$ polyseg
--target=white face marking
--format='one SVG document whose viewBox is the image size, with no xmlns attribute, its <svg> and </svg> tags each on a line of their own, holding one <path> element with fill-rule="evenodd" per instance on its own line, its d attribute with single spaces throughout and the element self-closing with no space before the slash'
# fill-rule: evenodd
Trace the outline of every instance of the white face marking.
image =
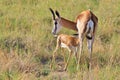
<svg viewBox="0 0 120 80">
<path fill-rule="evenodd" d="M 55 35 L 60 31 L 62 27 L 60 23 L 60 21 L 56 20 L 56 22 L 55 20 L 53 24 L 54 24 L 52 31 L 53 34 Z"/>
<path fill-rule="evenodd" d="M 58 23 L 57 26 L 56 34 L 61 30 L 62 26 L 61 27 L 60 23 Z"/>
</svg>

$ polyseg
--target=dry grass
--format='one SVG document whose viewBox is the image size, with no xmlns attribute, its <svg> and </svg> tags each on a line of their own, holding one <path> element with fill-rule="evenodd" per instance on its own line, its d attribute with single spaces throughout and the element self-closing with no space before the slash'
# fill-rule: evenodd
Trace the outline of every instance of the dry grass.
<svg viewBox="0 0 120 80">
<path fill-rule="evenodd" d="M 74 21 L 76 16 L 77 15 L 82 11 L 90 8 L 97 16 L 99 19 L 99 24 L 95 40 L 93 53 L 92 64 L 93 67 L 91 73 L 92 79 L 97 80 L 119 80 L 120 78 L 120 54 L 119 56 L 120 50 L 120 36 L 120 4 L 119 6 L 120 2 L 119 0 L 88 0 L 90 1 L 82 0 L 78 1 L 74 0 L 68 1 L 70 0 L 62 0 L 58 1 L 50 0 L 46 1 L 40 0 L 0 0 L 0 80 L 55 80 L 89 80 L 89 72 L 87 68 L 88 64 L 87 63 L 88 57 L 86 43 L 85 41 L 84 46 L 84 54 L 82 54 L 82 58 L 79 71 L 76 71 L 76 66 L 74 58 L 71 58 L 70 65 L 68 66 L 68 70 L 65 72 L 61 72 L 56 69 L 55 71 L 51 71 L 49 67 L 50 62 L 53 51 L 56 45 L 56 40 L 51 33 L 52 25 L 52 21 L 51 14 L 48 9 L 50 7 L 59 11 L 61 16 Z M 59 33 L 71 34 L 76 33 L 72 31 L 67 29 L 63 28 L 61 32 Z M 58 51 L 58 54 L 55 60 L 60 59 L 61 64 L 63 62 L 63 58 L 60 56 L 61 52 L 62 51 Z M 65 53 L 69 53 L 65 50 L 64 53 L 66 54 L 66 58 L 69 56 Z M 57 64 L 56 62 L 56 66 L 57 68 Z"/>
</svg>

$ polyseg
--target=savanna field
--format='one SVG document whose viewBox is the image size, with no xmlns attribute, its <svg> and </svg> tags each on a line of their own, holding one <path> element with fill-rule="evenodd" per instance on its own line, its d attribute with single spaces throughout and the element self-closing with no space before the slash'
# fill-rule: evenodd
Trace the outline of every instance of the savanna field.
<svg viewBox="0 0 120 80">
<path fill-rule="evenodd" d="M 0 80 L 89 80 L 89 72 L 87 67 L 87 63 L 88 53 L 86 40 L 84 40 L 83 53 L 81 57 L 80 67 L 79 71 L 76 71 L 76 65 L 74 56 L 71 58 L 67 71 L 59 71 L 60 67 L 56 64 L 59 63 L 63 63 L 63 55 L 61 54 L 61 50 L 58 50 L 56 57 L 56 62 L 54 65 L 54 70 L 50 70 L 50 65 L 52 57 L 52 55 L 56 45 L 56 40 L 51 33 L 51 31 L 53 27 L 52 15 L 50 11 L 49 10 L 50 7 L 55 10 L 58 10 L 61 16 L 72 21 L 75 21 L 76 16 L 81 12 L 85 10 L 90 9 L 98 18 L 98 26 L 97 30 L 94 44 L 93 48 L 92 63 L 92 70 L 91 72 L 92 80 L 120 80 L 120 0 L 0 0 Z M 68 34 L 70 35 L 76 33 L 74 31 L 64 28 L 63 27 L 59 34 L 64 33 L 64 34 Z M 62 53 L 66 54 L 65 58 L 67 59 L 68 55 L 68 50 L 64 50 Z"/>
</svg>

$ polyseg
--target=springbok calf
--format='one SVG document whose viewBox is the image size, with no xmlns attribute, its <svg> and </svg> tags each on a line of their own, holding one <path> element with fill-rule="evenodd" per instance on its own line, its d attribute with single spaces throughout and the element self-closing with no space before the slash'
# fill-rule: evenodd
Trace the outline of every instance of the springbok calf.
<svg viewBox="0 0 120 80">
<path fill-rule="evenodd" d="M 55 56 L 54 58 L 55 54 L 60 47 L 65 48 L 67 48 L 69 52 L 69 56 L 67 60 L 67 63 L 65 65 L 64 70 L 66 70 L 69 63 L 69 61 L 71 57 L 71 56 L 73 52 L 76 58 L 76 63 L 77 61 L 77 52 L 79 44 L 79 38 L 77 37 L 64 34 L 60 34 L 59 36 L 58 34 L 57 40 L 57 44 L 53 54 L 52 62 L 51 66 L 52 68 L 53 60 L 55 61 Z"/>
<path fill-rule="evenodd" d="M 50 11 L 51 11 L 53 16 L 54 26 L 52 30 L 52 33 L 55 35 L 59 32 L 62 26 L 73 30 L 78 31 L 80 43 L 80 51 L 78 61 L 77 70 L 79 67 L 80 58 L 82 51 L 83 42 L 85 35 L 87 39 L 88 48 L 89 56 L 89 68 L 90 66 L 89 70 L 91 68 L 91 64 L 92 52 L 93 45 L 95 36 L 96 29 L 98 24 L 98 18 L 89 10 L 84 11 L 79 14 L 76 19 L 76 22 L 73 22 L 68 20 L 61 17 L 58 11 L 55 11 L 55 12 L 57 16 L 57 18 L 55 18 L 55 16 L 54 12 L 50 7 Z"/>
</svg>

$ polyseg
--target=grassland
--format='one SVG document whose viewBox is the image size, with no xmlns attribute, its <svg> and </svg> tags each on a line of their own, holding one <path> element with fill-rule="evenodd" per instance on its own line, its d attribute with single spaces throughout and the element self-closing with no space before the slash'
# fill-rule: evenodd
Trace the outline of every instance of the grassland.
<svg viewBox="0 0 120 80">
<path fill-rule="evenodd" d="M 91 9 L 97 16 L 99 20 L 99 24 L 96 35 L 93 52 L 93 56 L 92 63 L 93 61 L 92 78 L 95 80 L 119 80 L 120 78 L 120 4 L 120 0 L 58 0 L 43 0 L 0 0 L 0 80 L 89 80 L 88 76 L 89 72 L 88 72 L 86 59 L 88 56 L 87 51 L 86 42 L 84 42 L 85 46 L 84 47 L 84 54 L 82 54 L 82 60 L 80 66 L 80 70 L 76 72 L 76 66 L 74 58 L 71 59 L 70 64 L 67 71 L 65 72 L 60 72 L 56 70 L 55 71 L 51 71 L 49 67 L 50 62 L 52 54 L 56 44 L 56 40 L 51 33 L 52 27 L 52 17 L 50 12 L 48 8 L 50 7 L 59 11 L 61 16 L 62 16 L 73 21 L 75 21 L 75 17 L 82 11 L 87 9 Z M 76 32 L 63 28 L 60 33 L 71 34 L 75 33 Z M 60 56 L 59 58 L 60 52 L 59 50 L 58 53 L 57 57 L 63 61 L 63 58 Z M 67 59 L 67 51 L 64 51 L 65 54 Z"/>
</svg>

